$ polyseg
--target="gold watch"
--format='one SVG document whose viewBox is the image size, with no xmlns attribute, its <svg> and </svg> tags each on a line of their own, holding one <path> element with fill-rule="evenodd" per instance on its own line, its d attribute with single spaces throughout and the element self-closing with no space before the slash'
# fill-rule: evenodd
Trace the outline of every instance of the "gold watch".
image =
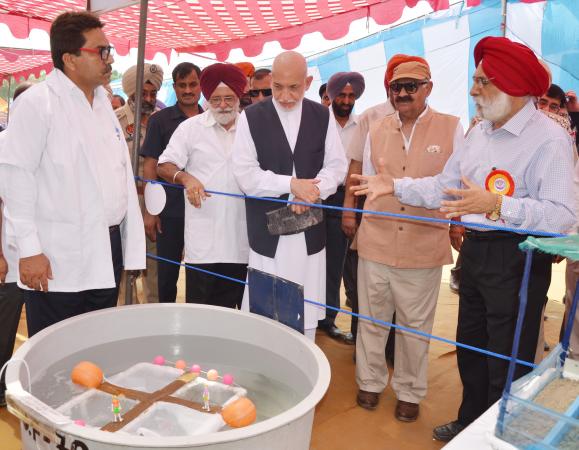
<svg viewBox="0 0 579 450">
<path fill-rule="evenodd" d="M 487 219 L 491 220 L 492 221 L 497 221 L 500 217 L 501 215 L 501 211 L 503 195 L 497 194 L 497 199 L 493 211 L 491 212 L 486 215 Z"/>
</svg>

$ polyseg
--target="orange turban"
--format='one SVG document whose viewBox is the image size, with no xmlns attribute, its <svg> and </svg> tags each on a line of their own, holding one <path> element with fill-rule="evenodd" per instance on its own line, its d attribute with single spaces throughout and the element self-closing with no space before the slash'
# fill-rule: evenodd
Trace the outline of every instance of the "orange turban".
<svg viewBox="0 0 579 450">
<path fill-rule="evenodd" d="M 255 68 L 253 64 L 249 62 L 239 62 L 234 64 L 237 67 L 241 69 L 245 76 L 250 78 L 253 77 L 253 76 L 255 72 Z"/>
<path fill-rule="evenodd" d="M 417 62 L 421 63 L 425 65 L 429 68 L 428 62 L 423 58 L 417 56 L 413 56 L 404 54 L 395 54 L 388 62 L 386 71 L 385 75 L 384 84 L 387 91 L 389 88 L 389 83 L 393 76 L 394 70 L 397 66 L 403 63 L 410 62 Z"/>
<path fill-rule="evenodd" d="M 529 95 L 538 97 L 543 95 L 549 88 L 549 74 L 541 64 L 532 50 L 526 46 L 503 37 L 485 37 L 479 41 L 474 50 L 474 56 L 476 67 L 482 62 L 482 68 L 487 77 L 502 91 L 510 96 L 521 97 Z"/>
</svg>

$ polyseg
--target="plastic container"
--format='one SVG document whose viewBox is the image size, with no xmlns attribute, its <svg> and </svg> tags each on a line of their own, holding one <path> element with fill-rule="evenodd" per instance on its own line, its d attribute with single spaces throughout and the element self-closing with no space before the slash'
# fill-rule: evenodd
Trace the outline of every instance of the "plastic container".
<svg viewBox="0 0 579 450">
<path fill-rule="evenodd" d="M 315 405 L 325 396 L 330 380 L 330 366 L 322 351 L 304 336 L 281 324 L 253 314 L 206 305 L 156 304 L 127 306 L 94 312 L 69 319 L 40 332 L 20 347 L 13 359 L 26 361 L 32 375 L 32 396 L 28 391 L 27 370 L 17 360 L 8 366 L 6 379 L 9 410 L 21 420 L 23 449 L 80 450 L 105 450 L 165 448 L 228 450 L 309 450 Z M 54 364 L 76 355 L 93 354 L 96 348 L 113 345 L 116 351 L 102 355 L 105 362 L 97 361 L 107 376 L 122 371 L 138 362 L 133 360 L 127 365 L 125 359 L 140 358 L 142 362 L 150 361 L 159 351 L 154 345 L 156 341 L 167 342 L 171 343 L 165 355 L 173 361 L 195 354 L 199 361 L 215 361 L 227 364 L 241 386 L 245 388 L 238 374 L 250 369 L 264 377 L 258 386 L 288 385 L 296 392 L 291 407 L 283 410 L 284 401 L 272 398 L 271 404 L 258 405 L 258 418 L 269 410 L 280 412 L 248 427 L 194 436 L 156 436 L 155 427 L 149 424 L 147 437 L 123 432 L 110 433 L 88 426 L 80 426 L 51 406 L 51 397 L 40 389 L 43 373 Z M 191 342 L 199 342 L 199 346 L 191 349 Z M 253 389 L 247 389 L 251 398 Z"/>
</svg>

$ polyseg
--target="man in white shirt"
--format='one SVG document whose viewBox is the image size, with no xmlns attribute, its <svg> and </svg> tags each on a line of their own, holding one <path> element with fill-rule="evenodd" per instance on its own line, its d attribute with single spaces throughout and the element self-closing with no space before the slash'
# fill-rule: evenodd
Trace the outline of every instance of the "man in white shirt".
<svg viewBox="0 0 579 450">
<path fill-rule="evenodd" d="M 23 302 L 22 294 L 17 285 L 17 262 L 18 258 L 16 250 L 13 245 L 8 245 L 5 230 L 5 222 L 2 218 L 2 206 L 3 188 L 2 184 L 3 180 L 0 177 L 0 368 L 10 359 L 13 352 L 16 335 L 20 319 Z M 5 373 L 3 373 L 0 382 L 0 408 L 6 405 L 4 394 L 5 390 Z M 18 85 L 14 93 L 13 102 L 26 90 L 32 85 L 25 82 Z M 0 133 L 0 152 L 6 135 L 6 133 Z"/>
<path fill-rule="evenodd" d="M 253 105 L 245 110 L 238 122 L 233 154 L 234 174 L 243 192 L 247 195 L 295 200 L 299 202 L 313 203 L 334 193 L 345 177 L 347 165 L 342 144 L 336 129 L 336 122 L 330 119 L 329 109 L 304 98 L 304 94 L 311 84 L 312 77 L 307 75 L 307 65 L 304 57 L 297 52 L 282 52 L 275 58 L 272 68 L 272 81 L 273 97 Z M 249 266 L 304 286 L 304 298 L 321 303 L 325 303 L 325 227 L 323 223 L 319 223 L 299 233 L 284 235 L 269 234 L 267 226 L 266 213 L 280 208 L 279 203 L 246 199 L 247 225 L 250 249 Z M 308 303 L 304 305 L 305 335 L 314 340 L 318 320 L 325 318 L 325 309 Z M 300 205 L 291 205 L 292 211 L 297 214 L 305 213 L 309 207 Z M 245 289 L 243 308 L 249 308 L 249 291 Z"/>
<path fill-rule="evenodd" d="M 440 174 L 432 177 L 394 179 L 386 174 L 384 161 L 378 164 L 378 176 L 354 176 L 365 183 L 352 189 L 372 199 L 384 195 L 394 194 L 401 203 L 441 210 L 449 220 L 460 216 L 464 222 L 486 225 L 496 225 L 517 230 L 512 232 L 476 227 L 467 228 L 461 251 L 462 260 L 457 335 L 458 342 L 505 355 L 511 353 L 518 308 L 518 298 L 525 257 L 517 245 L 536 230 L 557 233 L 565 232 L 575 223 L 573 191 L 573 153 L 569 137 L 564 130 L 536 109 L 533 100 L 546 92 L 549 86 L 549 76 L 532 51 L 524 45 L 499 37 L 485 37 L 476 45 L 474 54 L 477 67 L 470 92 L 477 105 L 477 112 L 484 120 L 472 128 L 466 137 L 465 144 L 455 150 Z M 463 388 L 463 396 L 457 420 L 434 428 L 433 438 L 444 441 L 450 440 L 500 398 L 506 381 L 508 362 L 458 347 L 457 360 Z M 551 256 L 535 252 L 533 256 L 528 302 L 520 338 L 518 357 L 526 362 L 534 360 L 542 312 L 551 277 Z M 518 365 L 515 370 L 515 379 L 530 371 L 529 367 Z"/>
<path fill-rule="evenodd" d="M 331 116 L 336 121 L 338 133 L 344 148 L 347 149 L 350 141 L 358 126 L 357 115 L 353 113 L 356 100 L 363 94 L 365 87 L 364 77 L 359 72 L 339 72 L 334 74 L 328 79 L 326 91 L 331 100 Z M 327 241 L 326 248 L 326 304 L 336 308 L 340 308 L 340 289 L 347 248 L 347 238 L 341 228 L 342 212 L 328 209 L 323 211 L 326 224 Z M 319 323 L 318 327 L 327 333 L 330 337 L 344 339 L 347 343 L 354 344 L 354 338 L 352 333 L 343 333 L 335 324 L 337 310 L 327 309 L 326 318 Z M 337 192 L 323 202 L 327 205 L 342 207 L 344 200 L 344 183 L 338 186 Z"/>
<path fill-rule="evenodd" d="M 110 80 L 112 57 L 109 42 L 102 30 L 103 24 L 93 15 L 83 11 L 60 14 L 53 23 L 50 31 L 51 51 L 55 68 L 45 81 L 33 86 L 16 102 L 0 157 L 0 177 L 5 177 L 5 214 L 8 239 L 15 242 L 19 255 L 19 285 L 24 288 L 29 336 L 50 325 L 78 314 L 116 305 L 119 281 L 123 267 L 127 270 L 139 270 L 145 268 L 145 247 L 143 222 L 139 209 L 129 156 L 120 126 L 103 87 Z M 34 132 L 30 132 L 30 123 L 34 123 Z"/>
<path fill-rule="evenodd" d="M 241 193 L 233 174 L 231 157 L 240 100 L 246 83 L 246 78 L 242 71 L 234 65 L 217 63 L 207 67 L 201 73 L 200 82 L 203 95 L 208 101 L 208 111 L 188 119 L 179 125 L 159 159 L 158 175 L 168 181 L 184 185 L 187 199 L 185 214 L 185 246 L 184 261 L 201 269 L 221 274 L 233 278 L 245 280 L 247 273 L 248 249 L 244 203 L 238 198 L 220 195 L 211 196 L 205 189 L 231 193 Z M 190 303 L 200 303 L 233 308 L 240 307 L 245 285 L 190 269 L 186 273 L 186 301 Z"/>
</svg>

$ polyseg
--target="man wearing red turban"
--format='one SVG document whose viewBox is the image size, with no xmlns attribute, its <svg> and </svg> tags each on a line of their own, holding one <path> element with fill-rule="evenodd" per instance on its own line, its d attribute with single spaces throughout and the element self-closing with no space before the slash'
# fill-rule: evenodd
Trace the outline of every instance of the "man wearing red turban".
<svg viewBox="0 0 579 450">
<path fill-rule="evenodd" d="M 208 101 L 209 109 L 205 112 L 187 119 L 179 125 L 159 159 L 158 175 L 170 183 L 183 184 L 188 201 L 185 207 L 185 242 L 184 261 L 203 270 L 220 273 L 236 279 L 246 279 L 248 251 L 247 235 L 239 230 L 245 229 L 245 208 L 243 203 L 234 197 L 220 196 L 211 197 L 205 190 L 210 189 L 240 194 L 239 188 L 233 176 L 231 157 L 239 110 L 239 101 L 246 83 L 245 75 L 239 68 L 231 64 L 218 63 L 207 67 L 201 72 L 200 81 L 202 93 Z M 199 303 L 235 308 L 240 307 L 244 289 L 241 285 L 194 270 L 186 270 L 186 302 Z"/>
<path fill-rule="evenodd" d="M 483 226 L 469 225 L 461 250 L 462 262 L 457 333 L 458 342 L 504 355 L 511 353 L 519 301 L 518 297 L 524 264 L 524 255 L 517 246 L 536 231 L 566 233 L 575 224 L 573 186 L 573 152 L 570 139 L 563 129 L 536 109 L 534 99 L 546 92 L 549 82 L 548 74 L 528 47 L 500 37 L 486 37 L 478 43 L 474 52 L 477 65 L 470 94 L 476 103 L 477 113 L 483 120 L 471 129 L 463 147 L 454 152 L 440 175 L 427 178 L 387 178 L 384 166 L 379 168 L 379 174 L 373 177 L 359 176 L 355 177 L 369 184 L 353 187 L 358 195 L 367 194 L 371 199 L 381 195 L 394 194 L 402 203 L 440 209 L 450 219 L 462 217 L 463 222 Z M 456 421 L 434 428 L 434 439 L 449 441 L 500 398 L 506 381 L 508 362 L 461 348 L 457 348 L 458 365 L 463 388 L 463 397 Z M 543 308 L 551 276 L 551 256 L 535 252 L 533 256 L 531 280 L 528 291 L 528 303 L 521 333 L 518 358 L 532 362 L 534 358 Z M 517 378 L 529 372 L 530 368 L 518 364 L 514 374 Z M 502 230 L 488 228 L 498 225 Z"/>
</svg>

